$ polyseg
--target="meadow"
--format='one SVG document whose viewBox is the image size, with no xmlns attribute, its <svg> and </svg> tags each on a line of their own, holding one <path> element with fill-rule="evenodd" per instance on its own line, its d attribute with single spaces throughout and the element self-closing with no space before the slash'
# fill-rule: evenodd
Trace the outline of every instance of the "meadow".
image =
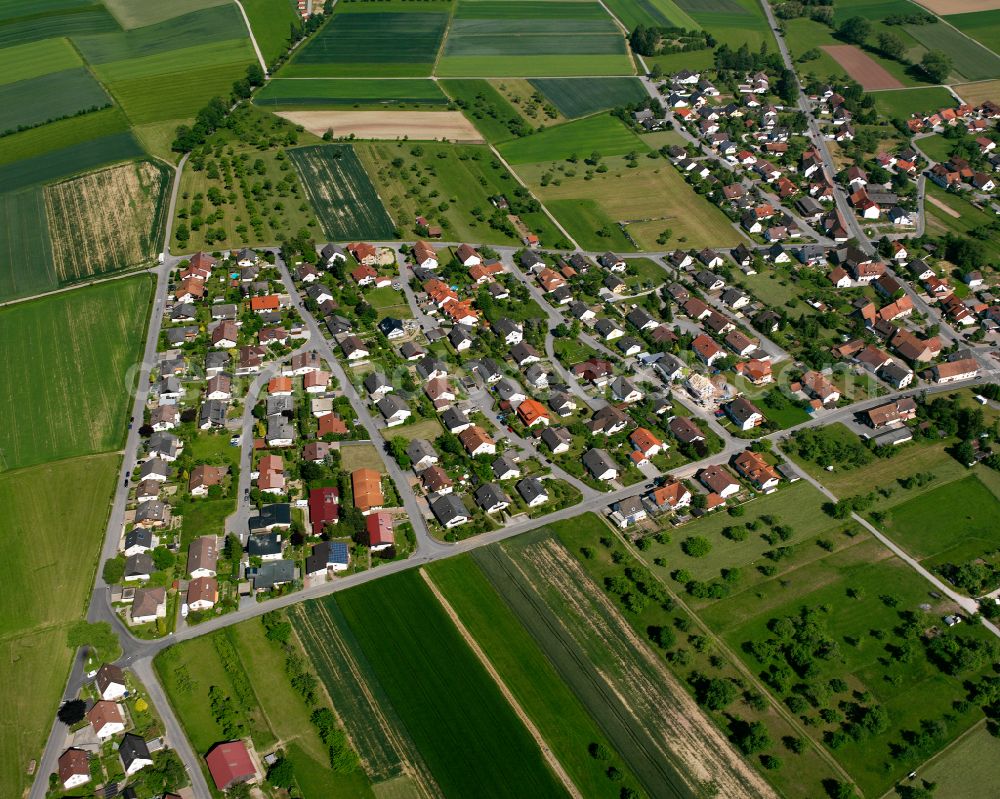
<svg viewBox="0 0 1000 799">
<path fill-rule="evenodd" d="M 0 184 L 8 190 L 15 190 L 34 184 L 47 182 L 108 164 L 131 159 L 143 155 L 143 151 L 131 132 L 121 132 L 93 139 L 48 152 L 44 154 L 0 166 Z M 74 121 L 87 117 L 77 117 L 67 121 Z M 47 126 L 35 130 L 44 130 Z"/>
<path fill-rule="evenodd" d="M 511 199 L 519 187 L 511 174 L 485 147 L 476 145 L 450 145 L 428 142 L 416 146 L 393 142 L 355 143 L 354 148 L 400 229 L 417 234 L 414 220 L 419 214 L 444 227 L 448 239 L 479 241 L 492 244 L 516 244 L 519 240 L 504 229 L 492 227 L 488 220 L 494 210 L 488 198 L 502 193 Z M 544 246 L 555 246 L 562 238 L 545 214 L 537 210 L 521 214 L 522 221 L 538 235 Z M 445 210 L 440 210 L 442 200 L 448 204 Z M 398 158 L 403 163 L 399 166 L 394 165 Z M 427 186 L 420 185 L 425 178 Z"/>
<path fill-rule="evenodd" d="M 610 752 L 610 758 L 618 763 L 619 755 L 580 701 L 539 648 L 511 609 L 494 589 L 478 564 L 479 557 L 462 556 L 434 563 L 428 569 L 429 577 L 475 639 L 516 699 L 538 729 L 583 796 L 600 796 L 607 788 L 606 764 L 592 757 L 588 750 L 591 744 L 599 744 Z M 623 772 L 625 782 L 634 783 L 635 777 L 623 762 L 617 766 Z"/>
<path fill-rule="evenodd" d="M 884 531 L 907 552 L 928 565 L 935 565 L 946 562 L 961 563 L 978 558 L 997 549 L 996 531 L 1000 528 L 1000 503 L 975 474 L 928 490 L 890 509 L 883 525 Z"/>
<path fill-rule="evenodd" d="M 54 262 L 60 281 L 65 282 L 89 278 L 101 273 L 152 262 L 158 249 L 163 226 L 166 196 L 170 183 L 167 169 L 160 164 L 148 161 L 137 161 L 88 174 L 72 180 L 44 187 L 46 212 Z"/>
<path fill-rule="evenodd" d="M 19 81 L 0 86 L 0 132 L 9 132 L 22 128 L 29 128 L 52 121 L 110 105 L 110 99 L 102 87 L 83 66 L 69 69 Z"/>
<path fill-rule="evenodd" d="M 295 4 L 288 0 L 277 2 L 273 0 L 246 0 L 242 4 L 250 21 L 254 36 L 266 63 L 271 64 L 286 51 L 289 45 L 289 35 L 291 28 L 301 28 L 301 20 L 296 11 Z"/>
<path fill-rule="evenodd" d="M 46 217 L 43 191 L 40 186 L 31 186 L 17 191 L 0 194 L 0 299 L 6 300 L 38 294 L 57 288 L 58 279 L 52 259 L 51 247 Z"/>
<path fill-rule="evenodd" d="M 135 3 L 130 0 L 104 0 L 104 4 L 120 23 L 123 28 L 130 29 L 149 26 L 207 8 L 217 6 L 228 5 L 228 0 L 173 0 L 169 4 Z"/>
<path fill-rule="evenodd" d="M 5 425 L 0 435 L 0 465 L 7 471 L 53 460 L 117 449 L 124 435 L 123 417 L 135 387 L 134 369 L 141 355 L 153 284 L 151 278 L 145 275 L 111 282 L 8 307 L 0 311 L 0 360 L 5 366 L 0 391 L 0 405 L 5 417 L 17 423 Z"/>
<path fill-rule="evenodd" d="M 508 163 L 516 165 L 568 159 L 575 155 L 582 159 L 596 152 L 603 156 L 625 155 L 633 150 L 643 155 L 648 149 L 642 140 L 619 120 L 609 115 L 598 115 L 542 131 L 520 139 L 501 144 L 498 149 Z"/>
<path fill-rule="evenodd" d="M 386 240 L 395 238 L 395 228 L 378 195 L 356 154 L 351 146 L 330 144 L 309 146 L 293 149 L 289 153 L 326 235 L 332 240 L 373 239 Z"/>
<path fill-rule="evenodd" d="M 1000 56 L 954 28 L 941 22 L 926 25 L 908 25 L 904 27 L 910 35 L 929 50 L 942 50 L 952 59 L 953 71 L 970 80 L 980 80 L 1000 77 Z"/>
<path fill-rule="evenodd" d="M 509 77 L 539 75 L 607 74 L 612 75 L 635 74 L 622 34 L 605 10 L 598 3 L 566 1 L 555 5 L 539 0 L 459 0 L 436 71 L 440 76 L 502 76 Z"/>
<path fill-rule="evenodd" d="M 120 30 L 118 23 L 110 13 L 101 5 L 92 4 L 71 8 L 42 10 L 23 16 L 0 19 L 0 48 L 53 38 L 112 32 Z M 18 9 L 23 12 L 26 8 L 22 3 Z"/>
<path fill-rule="evenodd" d="M 380 682 L 444 794 L 505 797 L 534 796 L 564 796 L 566 792 L 546 768 L 535 743 L 417 572 L 411 570 L 335 595 L 326 601 L 337 601 L 372 668 L 372 676 Z M 453 756 L 460 748 L 462 758 Z"/>
<path fill-rule="evenodd" d="M 520 129 L 521 116 L 505 97 L 488 81 L 483 79 L 448 79 L 437 82 L 459 106 L 487 141 L 496 144 L 516 137 L 513 129 Z"/>
<path fill-rule="evenodd" d="M 951 799 L 977 799 L 985 795 L 1000 795 L 1000 739 L 991 733 L 986 724 L 980 724 L 921 770 L 921 778 L 936 783 L 939 795 Z"/>
<path fill-rule="evenodd" d="M 434 2 L 417 4 L 396 2 L 372 4 L 362 2 L 339 5 L 325 26 L 297 52 L 282 73 L 284 77 L 354 77 L 369 76 L 392 77 L 418 77 L 430 75 L 447 23 L 451 3 Z M 357 42 L 364 42 L 363 57 L 359 57 Z"/>
<path fill-rule="evenodd" d="M 871 95 L 874 99 L 876 109 L 889 118 L 898 118 L 907 119 L 913 114 L 921 114 L 952 107 L 955 103 L 954 97 L 945 87 L 927 87 L 925 88 L 875 92 Z M 924 144 L 922 140 L 919 144 L 922 149 Z"/>
<path fill-rule="evenodd" d="M 254 102 L 257 106 L 287 108 L 334 108 L 347 107 L 362 108 L 446 106 L 450 102 L 435 82 L 422 79 L 318 79 L 286 79 L 278 78 L 272 80 L 254 95 Z"/>
<path fill-rule="evenodd" d="M 627 159 L 615 157 L 602 159 L 608 170 L 603 173 L 593 172 L 583 164 L 531 164 L 518 167 L 519 173 L 583 247 L 596 250 L 619 246 L 632 250 L 636 247 L 619 232 L 617 222 L 628 222 L 627 231 L 640 249 L 655 250 L 668 246 L 696 247 L 735 244 L 743 239 L 720 209 L 694 191 L 672 165 L 659 158 L 653 159 L 643 156 L 636 161 L 636 168 L 629 168 Z M 580 149 L 580 159 L 589 157 L 589 151 Z"/>
<path fill-rule="evenodd" d="M 933 202 L 926 203 L 927 229 L 929 234 L 938 235 L 944 232 L 950 232 L 960 236 L 967 235 L 972 231 L 977 231 L 976 237 L 984 245 L 987 258 L 993 262 L 1000 260 L 1000 232 L 995 231 L 992 226 L 995 220 L 993 215 L 974 206 L 963 198 L 942 189 L 935 184 L 928 182 L 927 189 L 927 197 L 935 200 L 955 212 L 957 216 L 947 213 Z"/>
<path fill-rule="evenodd" d="M 3 138 L 3 146 L 0 150 L 0 165 L 8 165 L 53 151 L 67 148 L 71 145 L 127 132 L 129 127 L 128 121 L 119 109 L 112 108 L 81 116 L 57 121 L 34 129 L 13 134 Z M 42 161 L 42 169 L 46 172 L 53 171 Z M 5 190 L 11 187 L 4 185 Z"/>
<path fill-rule="evenodd" d="M 530 81 L 531 85 L 545 96 L 559 111 L 565 117 L 573 119 L 642 101 L 648 96 L 640 81 L 632 78 L 537 78 Z"/>
</svg>

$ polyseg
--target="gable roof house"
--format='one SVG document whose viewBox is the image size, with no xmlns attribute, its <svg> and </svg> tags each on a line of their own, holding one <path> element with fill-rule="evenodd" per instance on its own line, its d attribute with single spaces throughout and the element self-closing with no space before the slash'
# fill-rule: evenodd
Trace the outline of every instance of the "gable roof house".
<svg viewBox="0 0 1000 799">
<path fill-rule="evenodd" d="M 749 431 L 762 424 L 765 419 L 764 415 L 754 404 L 744 397 L 738 397 L 724 406 L 725 413 L 741 431 Z"/>
<path fill-rule="evenodd" d="M 750 449 L 747 449 L 735 456 L 732 462 L 738 473 L 746 479 L 757 489 L 766 493 L 770 493 L 774 491 L 780 481 L 780 477 L 776 470 L 764 460 L 760 454 Z"/>
<path fill-rule="evenodd" d="M 207 755 L 205 759 L 216 787 L 220 791 L 226 791 L 238 783 L 251 782 L 257 779 L 257 771 L 244 742 L 240 740 L 217 744 Z"/>
<path fill-rule="evenodd" d="M 593 448 L 586 451 L 582 458 L 583 465 L 594 478 L 598 480 L 609 481 L 617 479 L 619 472 L 619 467 L 604 450 Z"/>
<path fill-rule="evenodd" d="M 725 499 L 735 494 L 740 490 L 740 486 L 730 472 L 721 465 L 715 464 L 707 467 L 698 472 L 697 479 L 710 491 Z"/>
<path fill-rule="evenodd" d="M 134 594 L 133 602 L 130 611 L 130 620 L 132 624 L 140 624 L 154 622 L 159 618 L 166 618 L 166 589 L 160 586 L 149 588 L 137 588 Z"/>
<path fill-rule="evenodd" d="M 111 701 L 119 699 L 127 693 L 127 686 L 124 671 L 119 667 L 113 664 L 105 663 L 100 668 L 95 676 L 94 682 L 101 699 Z"/>
<path fill-rule="evenodd" d="M 461 499 L 453 493 L 439 495 L 429 503 L 432 513 L 441 525 L 448 529 L 468 523 L 470 519 L 469 513 Z"/>
<path fill-rule="evenodd" d="M 216 536 L 212 535 L 196 537 L 189 546 L 187 564 L 187 571 L 192 578 L 216 576 L 216 569 L 218 557 L 218 542 Z"/>
<path fill-rule="evenodd" d="M 87 713 L 87 718 L 98 738 L 105 739 L 124 731 L 125 727 L 124 718 L 120 706 L 116 702 L 105 700 L 99 700 Z"/>
</svg>

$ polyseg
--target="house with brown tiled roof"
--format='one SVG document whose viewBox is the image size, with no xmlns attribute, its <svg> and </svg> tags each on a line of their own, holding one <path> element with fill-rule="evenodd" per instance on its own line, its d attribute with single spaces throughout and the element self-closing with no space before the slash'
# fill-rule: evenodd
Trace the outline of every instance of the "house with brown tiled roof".
<svg viewBox="0 0 1000 799">
<path fill-rule="evenodd" d="M 750 482 L 756 489 L 768 493 L 773 492 L 780 481 L 780 477 L 776 470 L 758 453 L 750 449 L 747 449 L 735 456 L 732 462 L 734 467 L 740 475 Z"/>
</svg>

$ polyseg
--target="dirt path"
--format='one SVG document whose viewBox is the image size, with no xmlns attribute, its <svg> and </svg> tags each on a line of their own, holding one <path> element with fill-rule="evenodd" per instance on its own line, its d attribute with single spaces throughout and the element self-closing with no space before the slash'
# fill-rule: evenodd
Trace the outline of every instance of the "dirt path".
<svg viewBox="0 0 1000 799">
<path fill-rule="evenodd" d="M 452 607 L 424 569 L 420 568 L 420 574 L 465 641 L 492 678 L 508 703 L 534 739 L 550 768 L 566 789 L 569 795 L 575 799 L 583 799 L 583 796 L 548 745 L 541 733 L 520 705 L 476 640 L 464 625 Z"/>
<path fill-rule="evenodd" d="M 960 218 L 961 214 L 936 197 L 928 194 L 926 200 L 934 205 L 945 213 L 953 218 Z"/>
</svg>

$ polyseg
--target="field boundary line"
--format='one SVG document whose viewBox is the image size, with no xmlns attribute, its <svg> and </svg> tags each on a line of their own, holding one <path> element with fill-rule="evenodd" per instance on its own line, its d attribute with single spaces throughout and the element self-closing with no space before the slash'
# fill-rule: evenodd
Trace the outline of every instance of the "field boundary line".
<svg viewBox="0 0 1000 799">
<path fill-rule="evenodd" d="M 620 531 L 609 524 L 601 517 L 607 527 L 626 548 L 630 555 L 640 562 L 685 612 L 697 620 L 707 636 L 724 655 L 731 659 L 734 667 L 762 693 L 769 698 L 776 712 L 785 719 L 796 732 L 810 742 L 821 758 L 852 787 L 859 790 L 855 780 L 820 742 L 803 730 L 802 726 L 790 711 L 761 683 L 753 672 L 719 635 L 715 633 L 687 603 L 682 597 L 678 594 L 660 577 L 638 549 L 629 542 Z"/>
<path fill-rule="evenodd" d="M 648 73 L 648 69 L 644 61 L 640 55 L 633 52 L 628 38 L 629 34 L 628 28 L 624 24 L 612 11 L 605 3 L 604 0 L 597 0 L 600 5 L 616 25 L 625 38 L 626 44 L 626 51 L 633 66 L 634 74 L 639 75 L 638 70 L 636 67 L 637 60 L 642 68 L 643 74 Z"/>
<path fill-rule="evenodd" d="M 924 769 L 943 757 L 972 734 L 987 724 L 987 719 L 984 717 L 972 725 L 957 737 L 951 741 L 943 748 L 921 763 L 917 768 Z M 898 795 L 895 785 L 877 799 L 889 799 Z"/>
<path fill-rule="evenodd" d="M 456 13 L 458 4 L 458 0 L 452 0 L 448 18 L 441 40 L 431 67 L 430 76 L 431 80 L 437 81 L 436 70 L 443 55 L 444 51 Z"/>
<path fill-rule="evenodd" d="M 545 214 L 555 226 L 572 245 L 575 250 L 583 250 L 576 241 L 549 210 L 507 161 L 506 161 L 492 142 L 486 142 L 493 154 L 514 177 L 519 184 L 528 191 L 531 196 L 538 202 L 540 207 Z"/>
<path fill-rule="evenodd" d="M 530 717 L 517 700 L 485 653 L 424 568 L 419 568 L 418 572 L 467 645 L 485 669 L 517 716 L 534 739 L 547 763 L 573 799 L 583 799 L 583 795 L 576 786 Z"/>
<path fill-rule="evenodd" d="M 157 264 L 150 264 L 119 271 L 111 275 L 75 283 L 42 293 L 0 302 L 0 308 L 46 298 L 54 295 L 111 281 L 135 276 L 144 273 L 153 274 Z"/>
</svg>

